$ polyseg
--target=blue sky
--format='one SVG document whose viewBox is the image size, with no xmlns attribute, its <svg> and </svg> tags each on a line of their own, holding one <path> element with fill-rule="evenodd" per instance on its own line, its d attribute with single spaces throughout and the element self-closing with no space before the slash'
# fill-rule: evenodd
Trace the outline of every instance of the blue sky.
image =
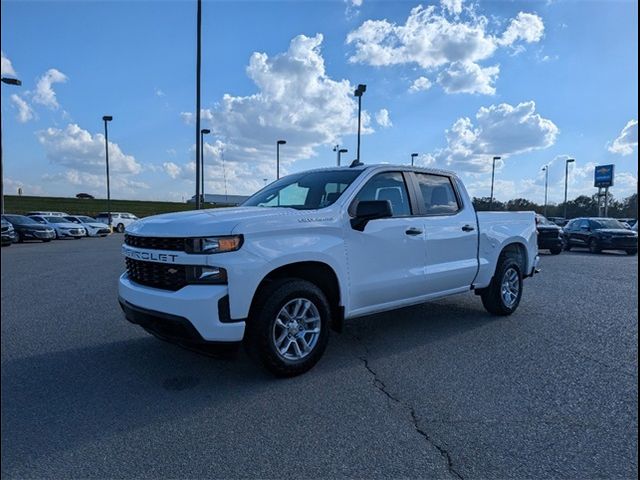
<svg viewBox="0 0 640 480">
<path fill-rule="evenodd" d="M 615 197 L 627 196 L 637 190 L 638 20 L 637 1 L 547 2 L 494 1 L 473 3 L 456 0 L 425 2 L 335 1 L 203 2 L 202 125 L 215 131 L 205 146 L 207 191 L 247 194 L 275 178 L 275 140 L 283 137 L 288 143 L 281 149 L 283 171 L 290 172 L 335 164 L 334 144 L 348 148 L 347 160 L 355 157 L 356 104 L 351 91 L 359 82 L 369 85 L 363 100 L 365 123 L 361 158 L 368 163 L 407 163 L 411 152 L 420 152 L 419 164 L 451 169 L 462 175 L 473 195 L 488 196 L 492 155 L 502 155 L 496 176 L 496 197 L 502 200 L 522 196 L 541 202 L 543 197 L 542 165 L 550 164 L 550 201 L 561 201 L 565 158 L 576 157 L 570 176 L 570 196 L 595 193 L 592 183 L 594 164 L 616 164 Z M 112 195 L 116 198 L 181 200 L 194 194 L 195 1 L 112 2 L 2 1 L 3 75 L 18 75 L 23 87 L 2 86 L 2 107 L 5 192 L 14 194 L 19 186 L 25 194 L 72 196 L 81 191 L 105 197 L 102 115 L 111 114 Z"/>
</svg>

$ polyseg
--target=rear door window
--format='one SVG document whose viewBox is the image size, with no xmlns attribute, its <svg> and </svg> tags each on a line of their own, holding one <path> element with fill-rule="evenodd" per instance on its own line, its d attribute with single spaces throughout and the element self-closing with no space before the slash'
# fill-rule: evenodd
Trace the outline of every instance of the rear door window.
<svg viewBox="0 0 640 480">
<path fill-rule="evenodd" d="M 384 172 L 376 175 L 367 182 L 357 195 L 353 205 L 353 214 L 355 214 L 355 206 L 359 201 L 366 200 L 388 200 L 391 204 L 393 217 L 410 216 L 411 214 L 410 202 L 407 188 L 403 176 L 400 172 Z"/>
</svg>

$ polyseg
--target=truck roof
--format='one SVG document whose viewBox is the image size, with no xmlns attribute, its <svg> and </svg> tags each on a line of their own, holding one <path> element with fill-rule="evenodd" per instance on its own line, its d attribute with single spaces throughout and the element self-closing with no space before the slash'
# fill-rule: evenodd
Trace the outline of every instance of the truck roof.
<svg viewBox="0 0 640 480">
<path fill-rule="evenodd" d="M 396 164 L 378 163 L 380 164 L 367 164 L 353 167 L 345 166 L 322 167 L 308 170 L 309 172 L 316 171 L 328 171 L 351 170 L 358 170 L 362 171 L 366 170 L 387 169 L 396 169 L 407 171 L 413 171 L 423 173 L 445 175 L 452 176 L 457 178 L 457 174 L 453 171 L 435 168 Z M 301 173 L 300 171 L 295 173 Z"/>
</svg>

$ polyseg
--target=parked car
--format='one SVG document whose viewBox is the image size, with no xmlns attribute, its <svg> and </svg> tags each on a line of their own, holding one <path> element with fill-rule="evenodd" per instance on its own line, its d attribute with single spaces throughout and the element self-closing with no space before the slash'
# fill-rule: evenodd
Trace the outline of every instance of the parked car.
<svg viewBox="0 0 640 480">
<path fill-rule="evenodd" d="M 536 214 L 536 224 L 538 235 L 537 239 L 538 249 L 548 249 L 552 255 L 556 255 L 561 253 L 564 244 L 563 231 L 561 227 L 550 221 L 542 215 Z"/>
<path fill-rule="evenodd" d="M 288 175 L 263 188 L 239 207 L 173 213 L 144 218 L 126 228 L 123 250 L 127 270 L 119 279 L 119 299 L 127 319 L 164 339 L 179 343 L 244 342 L 249 354 L 277 376 L 293 376 L 307 371 L 320 359 L 327 345 L 331 325 L 339 331 L 343 320 L 407 306 L 463 292 L 475 291 L 488 311 L 499 316 L 515 313 L 523 293 L 523 280 L 537 272 L 538 254 L 534 212 L 476 212 L 462 182 L 455 174 L 437 170 L 388 165 L 358 166 L 315 170 Z"/>
<path fill-rule="evenodd" d="M 33 216 L 64 216 L 68 215 L 68 214 L 64 212 L 48 211 L 36 211 L 32 212 L 28 212 L 26 215 L 30 217 Z"/>
<path fill-rule="evenodd" d="M 138 217 L 130 213 L 118 212 L 111 212 L 111 224 L 117 232 L 121 233 L 125 231 L 125 228 L 135 221 L 139 220 Z M 101 212 L 96 216 L 96 220 L 105 224 L 109 225 L 109 214 L 105 212 Z"/>
<path fill-rule="evenodd" d="M 15 231 L 17 241 L 22 242 L 26 240 L 39 240 L 44 242 L 48 242 L 55 237 L 55 230 L 49 226 L 40 224 L 31 218 L 23 215 L 7 214 L 2 216 L 3 219 L 11 223 Z"/>
<path fill-rule="evenodd" d="M 638 244 L 638 233 L 626 228 L 617 220 L 612 218 L 594 217 L 589 218 L 577 218 L 570 221 L 564 229 L 565 243 L 565 249 L 568 250 L 575 247 L 581 247 L 588 248 L 591 253 L 598 253 L 604 250 L 620 250 L 624 251 L 629 255 L 633 255 L 637 254 Z"/>
<path fill-rule="evenodd" d="M 78 239 L 83 237 L 87 234 L 85 228 L 70 222 L 61 216 L 34 216 L 29 217 L 41 224 L 47 225 L 54 229 L 55 233 L 55 238 L 59 239 L 67 237 Z"/>
<path fill-rule="evenodd" d="M 17 239 L 15 231 L 11 223 L 4 219 L 4 216 L 1 220 L 1 246 L 11 246 Z"/>
<path fill-rule="evenodd" d="M 70 215 L 63 217 L 66 220 L 77 225 L 80 225 L 85 228 L 87 236 L 99 236 L 103 237 L 109 235 L 111 232 L 111 230 L 107 224 L 99 222 L 95 219 L 91 217 L 87 216 L 75 216 Z"/>
<path fill-rule="evenodd" d="M 77 195 L 76 193 L 76 198 L 81 199 L 92 199 L 96 198 L 92 195 L 87 193 L 78 193 Z"/>
<path fill-rule="evenodd" d="M 563 217 L 548 217 L 548 220 L 552 222 L 558 226 L 562 227 L 568 223 L 568 220 Z"/>
</svg>

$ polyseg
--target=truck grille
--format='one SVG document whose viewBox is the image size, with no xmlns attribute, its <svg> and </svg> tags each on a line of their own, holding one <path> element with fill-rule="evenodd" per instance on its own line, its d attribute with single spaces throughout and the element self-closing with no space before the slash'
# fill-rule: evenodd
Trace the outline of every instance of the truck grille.
<svg viewBox="0 0 640 480">
<path fill-rule="evenodd" d="M 125 244 L 134 247 L 159 250 L 180 251 L 186 251 L 186 238 L 180 238 L 150 237 L 144 237 L 125 234 Z"/>
<path fill-rule="evenodd" d="M 130 279 L 136 283 L 147 286 L 167 290 L 176 291 L 187 285 L 187 278 L 186 267 L 183 265 L 167 264 L 143 261 L 130 258 L 126 258 L 126 268 Z"/>
</svg>

